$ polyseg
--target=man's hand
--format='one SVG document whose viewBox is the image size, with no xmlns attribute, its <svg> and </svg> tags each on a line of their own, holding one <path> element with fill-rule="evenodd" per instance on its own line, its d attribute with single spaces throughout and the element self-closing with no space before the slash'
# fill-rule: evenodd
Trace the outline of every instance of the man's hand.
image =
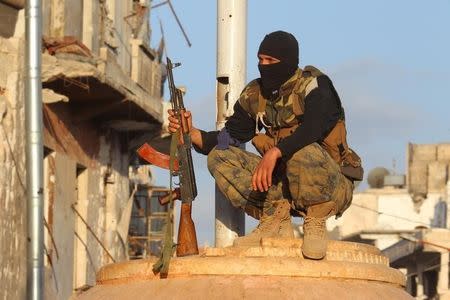
<svg viewBox="0 0 450 300">
<path fill-rule="evenodd" d="M 202 140 L 200 131 L 192 125 L 192 115 L 190 111 L 185 111 L 184 114 L 188 128 L 187 129 L 191 136 L 192 143 L 197 146 L 201 148 L 202 146 Z M 168 118 L 169 122 L 168 129 L 170 133 L 174 133 L 181 127 L 180 122 L 176 116 L 175 118 L 175 115 L 172 109 L 168 109 Z"/>
<path fill-rule="evenodd" d="M 262 192 L 268 191 L 269 188 L 272 184 L 272 175 L 277 159 L 282 157 L 281 152 L 278 147 L 273 147 L 265 153 L 255 170 L 255 171 L 252 177 L 252 187 L 254 191 L 258 190 Z"/>
<path fill-rule="evenodd" d="M 181 125 L 177 117 L 175 117 L 175 114 L 173 110 L 171 109 L 168 110 L 169 118 L 168 116 L 169 124 L 168 128 L 171 133 L 175 133 L 180 127 Z M 193 127 L 192 124 L 192 115 L 190 111 L 185 111 L 184 114 L 184 116 L 187 122 L 188 127 L 187 129 L 190 133 Z"/>
</svg>

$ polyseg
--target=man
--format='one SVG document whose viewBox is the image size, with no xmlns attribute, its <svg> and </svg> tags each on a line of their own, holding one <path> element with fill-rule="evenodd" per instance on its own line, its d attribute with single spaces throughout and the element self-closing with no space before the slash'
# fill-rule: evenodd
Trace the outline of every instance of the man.
<svg viewBox="0 0 450 300">
<path fill-rule="evenodd" d="M 246 236 L 237 238 L 234 242 L 234 246 L 257 245 L 262 237 L 294 237 L 291 221 L 291 212 L 304 217 L 304 239 L 301 251 L 306 258 L 321 259 L 326 255 L 326 219 L 334 215 L 340 216 L 352 202 L 353 181 L 342 173 L 341 167 L 352 152 L 346 144 L 345 137 L 344 113 L 338 96 L 329 78 L 313 67 L 298 68 L 299 58 L 298 42 L 292 34 L 277 30 L 265 36 L 258 50 L 260 78 L 252 81 L 245 87 L 234 107 L 234 113 L 227 121 L 223 130 L 219 132 L 204 132 L 192 126 L 191 112 L 186 112 L 194 148 L 199 152 L 208 155 L 208 168 L 215 179 L 219 188 L 234 206 L 244 209 L 248 214 L 260 220 L 258 227 Z M 251 140 L 262 157 L 236 147 Z M 179 127 L 178 121 L 169 110 L 169 130 L 174 133 Z"/>
</svg>

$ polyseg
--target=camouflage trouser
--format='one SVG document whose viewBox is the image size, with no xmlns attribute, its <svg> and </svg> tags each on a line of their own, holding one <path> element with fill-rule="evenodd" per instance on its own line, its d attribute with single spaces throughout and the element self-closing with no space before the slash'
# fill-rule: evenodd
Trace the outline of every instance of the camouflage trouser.
<svg viewBox="0 0 450 300">
<path fill-rule="evenodd" d="M 333 200 L 336 204 L 337 216 L 341 215 L 349 206 L 352 199 L 353 183 L 342 174 L 338 165 L 319 144 L 313 143 L 296 152 L 286 163 L 278 162 L 274 171 L 272 185 L 266 193 L 252 191 L 252 175 L 260 160 L 260 156 L 232 146 L 228 149 L 224 150 L 213 149 L 208 156 L 208 167 L 222 193 L 228 198 L 235 207 L 245 208 L 250 205 L 261 209 L 274 200 L 287 199 L 291 201 L 293 208 L 301 213 L 306 211 L 307 207 L 316 204 Z"/>
</svg>

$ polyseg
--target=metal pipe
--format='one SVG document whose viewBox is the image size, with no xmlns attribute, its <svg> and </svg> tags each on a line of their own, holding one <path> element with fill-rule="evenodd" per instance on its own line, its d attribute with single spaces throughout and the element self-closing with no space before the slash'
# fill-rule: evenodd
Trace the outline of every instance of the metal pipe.
<svg viewBox="0 0 450 300">
<path fill-rule="evenodd" d="M 189 47 L 193 46 L 192 45 L 181 23 L 172 5 L 170 0 L 167 1 L 167 2 L 169 5 L 170 9 L 172 12 L 176 20 L 176 21 L 180 28 L 184 36 Z"/>
<path fill-rule="evenodd" d="M 217 80 L 216 84 L 217 102 L 216 111 L 217 115 L 216 126 L 218 130 L 222 129 L 226 121 L 227 117 L 231 116 L 233 112 L 233 107 L 245 85 L 246 77 L 246 68 L 247 0 L 217 0 L 217 69 L 216 76 Z M 245 217 L 243 211 L 232 206 L 230 202 L 224 196 L 216 186 L 215 213 L 215 243 L 216 247 L 223 247 L 230 246 L 236 236 L 244 234 L 245 228 Z"/>
<path fill-rule="evenodd" d="M 43 153 L 42 130 L 42 93 L 41 70 L 42 15 L 41 0 L 27 0 L 25 13 L 26 19 L 26 43 L 25 106 L 26 140 L 27 199 L 27 226 L 28 230 L 27 261 L 27 299 L 43 299 L 43 245 L 44 241 L 43 236 L 44 231 L 43 218 Z"/>
</svg>

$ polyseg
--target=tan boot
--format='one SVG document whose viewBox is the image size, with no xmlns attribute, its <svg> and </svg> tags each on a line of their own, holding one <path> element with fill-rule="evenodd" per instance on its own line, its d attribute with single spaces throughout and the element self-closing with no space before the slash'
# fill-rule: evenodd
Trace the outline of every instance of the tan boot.
<svg viewBox="0 0 450 300">
<path fill-rule="evenodd" d="M 286 200 L 273 201 L 273 206 L 264 209 L 263 213 L 260 219 L 260 223 L 252 232 L 245 236 L 236 238 L 234 241 L 233 245 L 239 247 L 259 246 L 261 238 L 270 237 L 275 237 L 294 238 L 294 232 L 291 224 L 290 209 L 290 203 Z"/>
<path fill-rule="evenodd" d="M 335 214 L 336 204 L 332 201 L 322 203 L 310 206 L 307 211 L 303 226 L 304 235 L 302 247 L 302 252 L 305 258 L 316 259 L 321 259 L 325 257 L 327 248 L 327 238 L 326 219 Z"/>
<path fill-rule="evenodd" d="M 244 208 L 245 213 L 257 220 L 260 220 L 263 214 L 263 208 L 252 205 L 247 204 Z"/>
</svg>

